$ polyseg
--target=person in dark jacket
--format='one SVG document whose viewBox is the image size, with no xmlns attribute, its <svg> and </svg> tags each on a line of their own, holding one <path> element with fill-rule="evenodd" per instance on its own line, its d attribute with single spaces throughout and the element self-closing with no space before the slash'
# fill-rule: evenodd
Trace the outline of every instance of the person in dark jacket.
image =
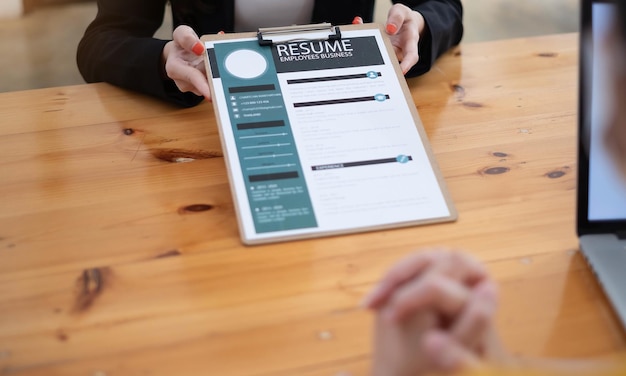
<svg viewBox="0 0 626 376">
<path fill-rule="evenodd" d="M 210 94 L 203 65 L 198 57 L 204 51 L 198 36 L 220 32 L 253 31 L 252 26 L 263 27 L 289 25 L 296 23 L 311 23 L 328 22 L 338 25 L 360 22 L 372 22 L 374 13 L 374 0 L 265 0 L 170 0 L 174 29 L 172 42 L 152 37 L 163 21 L 167 0 L 98 0 L 98 14 L 88 27 L 78 46 L 77 57 L 78 68 L 86 82 L 105 82 L 151 95 L 182 106 L 194 106 Z M 390 36 L 403 70 L 408 77 L 426 73 L 437 58 L 452 46 L 459 43 L 463 34 L 462 17 L 462 5 L 460 0 L 394 0 L 385 27 Z"/>
</svg>

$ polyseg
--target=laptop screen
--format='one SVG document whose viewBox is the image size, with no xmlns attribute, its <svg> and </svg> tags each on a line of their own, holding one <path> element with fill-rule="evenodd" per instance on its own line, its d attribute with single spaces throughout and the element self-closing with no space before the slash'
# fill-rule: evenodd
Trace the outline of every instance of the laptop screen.
<svg viewBox="0 0 626 376">
<path fill-rule="evenodd" d="M 612 24 L 612 19 L 616 12 L 616 5 L 609 1 L 601 1 L 583 0 L 581 34 L 580 79 L 579 137 L 578 231 L 580 235 L 590 233 L 614 232 L 626 229 L 626 178 L 622 176 L 605 147 L 605 134 L 611 109 L 615 105 L 607 70 L 607 47 L 604 42 Z"/>
</svg>

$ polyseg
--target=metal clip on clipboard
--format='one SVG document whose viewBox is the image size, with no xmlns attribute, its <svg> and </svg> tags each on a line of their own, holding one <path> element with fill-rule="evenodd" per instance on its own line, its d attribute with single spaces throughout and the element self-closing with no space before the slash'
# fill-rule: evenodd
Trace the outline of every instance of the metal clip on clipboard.
<svg viewBox="0 0 626 376">
<path fill-rule="evenodd" d="M 339 27 L 328 23 L 322 23 L 310 25 L 300 25 L 281 27 L 259 28 L 257 35 L 259 45 L 264 46 L 271 46 L 276 43 L 282 43 L 302 41 L 321 40 L 341 40 L 341 33 Z"/>
</svg>

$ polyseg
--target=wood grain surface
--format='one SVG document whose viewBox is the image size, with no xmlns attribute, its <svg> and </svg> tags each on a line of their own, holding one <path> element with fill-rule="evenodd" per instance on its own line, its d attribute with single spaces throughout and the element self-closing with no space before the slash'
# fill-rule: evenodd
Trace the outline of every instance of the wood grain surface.
<svg viewBox="0 0 626 376">
<path fill-rule="evenodd" d="M 367 375 L 369 366 L 372 316 L 358 306 L 363 296 L 396 260 L 423 247 L 442 246 L 465 250 L 485 262 L 501 287 L 501 304 L 497 319 L 503 340 L 512 352 L 527 356 L 592 357 L 610 355 L 624 350 L 626 338 L 598 285 L 580 255 L 575 233 L 577 33 L 463 45 L 448 52 L 427 75 L 408 81 L 439 165 L 459 213 L 458 222 L 251 247 L 241 245 L 211 103 L 185 110 L 102 83 L 0 94 L 0 375 L 218 375 L 222 376 Z"/>
</svg>

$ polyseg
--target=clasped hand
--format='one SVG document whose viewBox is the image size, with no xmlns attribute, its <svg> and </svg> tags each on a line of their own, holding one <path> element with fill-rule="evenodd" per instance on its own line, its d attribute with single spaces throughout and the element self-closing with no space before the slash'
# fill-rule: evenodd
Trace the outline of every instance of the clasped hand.
<svg viewBox="0 0 626 376">
<path fill-rule="evenodd" d="M 478 366 L 486 359 L 495 360 L 504 354 L 496 337 L 493 321 L 497 300 L 496 288 L 481 263 L 465 254 L 438 250 L 422 252 L 412 255 L 393 266 L 379 284 L 365 299 L 364 306 L 375 311 L 376 315 L 373 366 L 373 376 L 416 376 L 434 373 L 450 373 Z"/>
</svg>

